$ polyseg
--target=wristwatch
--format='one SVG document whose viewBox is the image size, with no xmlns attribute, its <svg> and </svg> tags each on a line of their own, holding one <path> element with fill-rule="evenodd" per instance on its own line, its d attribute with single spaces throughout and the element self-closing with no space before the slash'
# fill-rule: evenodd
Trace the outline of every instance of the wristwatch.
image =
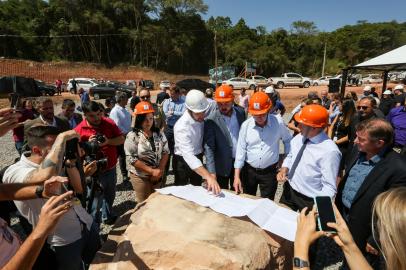
<svg viewBox="0 0 406 270">
<path fill-rule="evenodd" d="M 43 198 L 44 185 L 43 187 L 43 185 L 39 185 L 39 187 L 38 185 L 35 191 L 35 195 L 36 193 L 37 198 Z"/>
<path fill-rule="evenodd" d="M 303 260 L 297 257 L 294 257 L 293 260 L 293 266 L 297 268 L 302 268 L 309 267 L 309 262 Z"/>
</svg>

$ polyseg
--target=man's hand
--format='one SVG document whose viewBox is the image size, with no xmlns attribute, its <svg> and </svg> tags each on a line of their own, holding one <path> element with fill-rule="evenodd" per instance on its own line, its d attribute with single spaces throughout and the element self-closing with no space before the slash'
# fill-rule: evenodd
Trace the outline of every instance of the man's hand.
<svg viewBox="0 0 406 270">
<path fill-rule="evenodd" d="M 367 252 L 372 254 L 376 256 L 380 255 L 379 254 L 379 252 L 373 247 L 368 243 L 366 245 L 366 250 Z"/>
<path fill-rule="evenodd" d="M 58 137 L 59 137 L 63 138 L 65 142 L 75 138 L 78 138 L 78 140 L 80 136 L 79 135 L 75 130 L 70 130 L 59 134 Z"/>
<path fill-rule="evenodd" d="M 85 167 L 83 168 L 85 176 L 90 176 L 94 174 L 97 170 L 97 161 L 93 161 L 89 163 L 83 166 Z"/>
<path fill-rule="evenodd" d="M 242 189 L 241 179 L 239 177 L 235 176 L 234 179 L 233 185 L 234 189 L 237 194 L 242 193 L 243 193 L 243 187 Z"/>
<path fill-rule="evenodd" d="M 209 175 L 206 180 L 207 182 L 207 190 L 213 192 L 214 195 L 218 195 L 221 191 L 221 189 L 216 179 L 217 178 L 212 176 L 214 175 L 210 174 Z"/>
<path fill-rule="evenodd" d="M 43 206 L 40 214 L 38 223 L 33 232 L 35 234 L 39 237 L 43 237 L 51 233 L 57 224 L 61 216 L 67 212 L 72 206 L 70 199 L 73 193 L 70 191 L 60 195 L 51 197 Z"/>
<path fill-rule="evenodd" d="M 54 176 L 50 178 L 51 179 L 45 181 L 44 184 L 44 188 L 42 196 L 45 198 L 49 198 L 53 196 L 55 196 L 61 194 L 62 186 L 64 184 L 68 183 L 68 179 L 65 177 L 58 176 Z"/>
<path fill-rule="evenodd" d="M 279 171 L 277 175 L 277 181 L 280 182 L 284 182 L 288 180 L 287 177 L 288 172 L 288 168 L 284 167 L 282 167 Z"/>
<path fill-rule="evenodd" d="M 19 119 L 22 115 L 14 110 L 15 109 L 7 108 L 3 108 L 5 109 L 0 109 L 0 137 L 6 134 L 6 133 L 14 128 L 18 127 L 19 123 L 18 122 Z"/>
</svg>

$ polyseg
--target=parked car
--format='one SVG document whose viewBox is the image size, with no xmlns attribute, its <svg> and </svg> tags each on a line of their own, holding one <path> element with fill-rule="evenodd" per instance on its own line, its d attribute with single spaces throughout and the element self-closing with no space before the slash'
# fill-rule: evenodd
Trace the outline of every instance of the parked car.
<svg viewBox="0 0 406 270">
<path fill-rule="evenodd" d="M 328 86 L 329 84 L 329 79 L 333 78 L 333 76 L 324 76 L 322 77 L 321 77 L 317 79 L 312 81 L 312 85 L 315 86 Z"/>
<path fill-rule="evenodd" d="M 263 76 L 259 75 L 255 75 L 250 77 L 251 80 L 257 83 L 257 86 L 265 87 L 270 85 L 270 84 L 267 78 Z"/>
<path fill-rule="evenodd" d="M 212 84 L 202 80 L 198 79 L 186 79 L 179 81 L 175 84 L 180 88 L 182 88 L 187 90 L 188 91 L 192 89 L 194 89 L 199 90 L 203 92 L 208 88 L 216 89 L 214 88 L 216 87 Z"/>
<path fill-rule="evenodd" d="M 113 97 L 115 96 L 117 91 L 125 92 L 129 98 L 130 96 L 131 98 L 131 92 L 136 88 L 122 84 L 111 82 L 105 82 L 107 83 L 102 83 L 95 86 L 90 87 L 89 90 L 89 95 L 95 99 L 95 100 L 109 98 L 109 97 Z"/>
<path fill-rule="evenodd" d="M 166 80 L 162 81 L 161 80 L 159 87 L 161 88 L 159 89 L 170 88 L 171 84 L 170 81 Z"/>
<path fill-rule="evenodd" d="M 383 81 L 380 75 L 378 74 L 368 74 L 368 75 L 362 78 L 362 83 L 365 84 L 378 83 L 382 83 Z"/>
<path fill-rule="evenodd" d="M 44 82 L 40 80 L 35 80 L 35 82 L 37 86 L 38 90 L 41 94 L 43 96 L 47 95 L 51 96 L 55 95 L 56 91 L 56 87 L 52 85 L 48 85 Z"/>
<path fill-rule="evenodd" d="M 95 79 L 87 78 L 74 78 L 77 83 L 77 89 L 78 91 L 81 87 L 82 88 L 87 91 L 92 87 L 97 85 L 98 83 Z M 75 94 L 71 83 L 73 79 L 69 79 L 67 86 L 67 90 L 73 94 Z"/>
<path fill-rule="evenodd" d="M 154 82 L 151 80 L 144 80 L 144 84 L 146 89 L 153 90 L 154 88 Z"/>
<path fill-rule="evenodd" d="M 278 88 L 282 88 L 286 86 L 297 86 L 301 88 L 308 88 L 311 84 L 311 79 L 307 77 L 303 77 L 302 75 L 295 73 L 289 72 L 291 73 L 284 73 L 279 77 L 271 77 L 268 79 L 270 83 L 274 85 Z"/>
<path fill-rule="evenodd" d="M 248 79 L 237 77 L 226 80 L 222 82 L 223 86 L 224 84 L 232 86 L 235 89 L 256 89 L 257 85 L 257 84 L 255 81 Z"/>
</svg>

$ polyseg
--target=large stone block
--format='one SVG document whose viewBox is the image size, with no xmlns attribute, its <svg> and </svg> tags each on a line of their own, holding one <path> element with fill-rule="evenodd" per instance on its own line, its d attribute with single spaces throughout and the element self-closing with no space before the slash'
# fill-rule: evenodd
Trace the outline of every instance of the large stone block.
<svg viewBox="0 0 406 270">
<path fill-rule="evenodd" d="M 97 253 L 90 270 L 110 269 L 205 269 L 292 269 L 291 261 L 293 243 L 264 231 L 247 219 L 231 218 L 191 202 L 174 197 L 155 193 L 135 209 L 126 213 L 115 225 L 102 249 Z"/>
</svg>

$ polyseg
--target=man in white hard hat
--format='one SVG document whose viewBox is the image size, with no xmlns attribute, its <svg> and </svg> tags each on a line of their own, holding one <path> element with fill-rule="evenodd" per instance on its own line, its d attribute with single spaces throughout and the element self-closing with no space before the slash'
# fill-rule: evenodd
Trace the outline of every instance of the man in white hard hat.
<svg viewBox="0 0 406 270">
<path fill-rule="evenodd" d="M 405 102 L 404 87 L 402 84 L 399 84 L 395 86 L 394 91 L 394 96 L 396 104 L 395 105 L 396 107 L 403 106 L 404 102 Z"/>
<path fill-rule="evenodd" d="M 370 96 L 371 92 L 371 86 L 368 85 L 364 87 L 363 92 L 363 93 L 360 98 L 361 98 L 365 97 Z"/>
<path fill-rule="evenodd" d="M 269 113 L 277 115 L 283 116 L 286 111 L 286 109 L 282 102 L 280 100 L 279 93 L 275 90 L 273 86 L 268 86 L 267 88 L 266 86 L 265 92 L 268 96 L 272 102 L 273 105 Z"/>
<path fill-rule="evenodd" d="M 220 193 L 220 188 L 217 182 L 215 175 L 209 173 L 207 169 L 203 165 L 202 161 L 203 153 L 203 139 L 205 114 L 210 105 L 203 93 L 198 90 L 190 90 L 186 96 L 185 105 L 187 109 L 180 119 L 176 123 L 174 127 L 175 147 L 176 170 L 175 179 L 175 185 L 184 185 L 189 184 L 201 186 L 203 177 L 207 182 L 207 189 L 215 194 Z"/>
</svg>

